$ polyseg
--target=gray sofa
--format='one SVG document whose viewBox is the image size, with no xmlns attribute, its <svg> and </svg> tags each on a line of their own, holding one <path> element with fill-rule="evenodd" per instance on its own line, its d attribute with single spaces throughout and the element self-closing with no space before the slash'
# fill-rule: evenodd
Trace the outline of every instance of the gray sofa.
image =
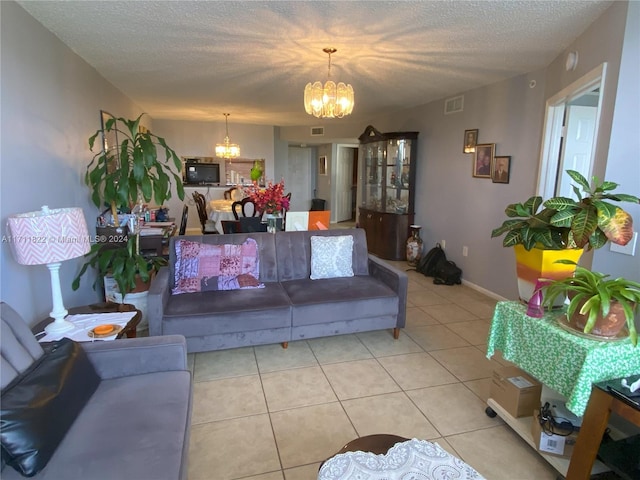
<svg viewBox="0 0 640 480">
<path fill-rule="evenodd" d="M 150 336 L 180 334 L 185 336 L 189 353 L 263 344 L 282 343 L 285 349 L 289 341 L 372 330 L 393 329 L 395 339 L 405 324 L 406 312 L 407 278 L 406 274 L 367 252 L 366 235 L 364 229 L 342 229 L 338 230 L 309 231 L 173 237 L 171 241 L 169 266 L 162 269 L 152 282 L 149 293 L 147 310 Z M 259 246 L 260 280 L 266 288 L 228 291 L 210 291 L 173 295 L 175 256 L 175 241 L 182 239 L 211 244 L 240 244 L 248 238 L 254 238 Z M 354 277 L 310 280 L 311 237 L 315 236 L 352 235 L 354 244 L 352 262 Z"/>
<path fill-rule="evenodd" d="M 106 479 L 167 480 L 186 479 L 192 404 L 192 377 L 187 367 L 185 339 L 178 336 L 129 339 L 80 344 L 100 378 L 100 383 L 80 412 L 45 467 L 32 478 L 55 480 L 91 480 Z M 1 319 L 2 391 L 10 382 L 43 355 L 43 350 L 26 324 L 12 308 L 3 302 L 0 306 Z M 1 479 L 11 480 L 25 478 L 10 466 L 4 464 L 3 456 Z"/>
</svg>

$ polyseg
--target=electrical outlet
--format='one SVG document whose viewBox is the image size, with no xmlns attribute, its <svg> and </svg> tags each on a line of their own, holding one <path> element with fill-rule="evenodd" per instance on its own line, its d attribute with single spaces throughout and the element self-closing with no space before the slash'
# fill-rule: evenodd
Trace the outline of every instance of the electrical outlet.
<svg viewBox="0 0 640 480">
<path fill-rule="evenodd" d="M 635 254 L 636 243 L 638 235 L 638 232 L 634 232 L 632 239 L 626 244 L 628 245 L 622 246 L 617 244 L 611 243 L 610 247 L 610 251 L 613 252 L 634 256 Z"/>
<path fill-rule="evenodd" d="M 467 246 L 463 246 L 462 251 L 462 253 L 463 257 L 467 257 L 468 255 L 468 248 Z"/>
<path fill-rule="evenodd" d="M 445 248 L 446 250 L 446 242 L 445 240 L 441 240 L 440 245 L 444 251 Z"/>
</svg>

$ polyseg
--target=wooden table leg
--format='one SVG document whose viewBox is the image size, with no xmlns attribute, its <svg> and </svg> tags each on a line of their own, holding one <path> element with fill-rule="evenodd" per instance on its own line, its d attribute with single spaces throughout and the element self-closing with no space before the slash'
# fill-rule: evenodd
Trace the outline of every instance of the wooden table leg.
<svg viewBox="0 0 640 480">
<path fill-rule="evenodd" d="M 591 393 L 590 397 L 573 453 L 567 474 L 566 480 L 588 480 L 591 474 L 591 470 L 599 448 L 604 432 L 607 427 L 611 411 L 611 406 L 613 399 L 611 395 L 601 389 L 594 386 Z"/>
</svg>

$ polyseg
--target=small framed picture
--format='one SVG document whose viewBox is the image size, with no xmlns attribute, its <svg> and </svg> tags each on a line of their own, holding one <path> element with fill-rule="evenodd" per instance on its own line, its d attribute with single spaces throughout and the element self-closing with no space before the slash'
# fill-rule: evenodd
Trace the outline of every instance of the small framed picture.
<svg viewBox="0 0 640 480">
<path fill-rule="evenodd" d="M 493 161 L 491 170 L 492 174 L 491 177 L 493 183 L 509 183 L 510 166 L 511 158 L 510 156 L 495 156 Z"/>
<path fill-rule="evenodd" d="M 328 174 L 327 169 L 327 157 L 325 156 L 320 156 L 318 162 L 318 174 L 321 175 L 326 175 Z"/>
<path fill-rule="evenodd" d="M 475 153 L 473 165 L 473 176 L 483 178 L 491 178 L 491 167 L 495 149 L 495 144 L 477 144 L 475 147 L 476 152 Z"/>
<path fill-rule="evenodd" d="M 463 153 L 475 153 L 475 148 L 477 144 L 478 134 L 479 129 L 473 129 L 471 130 L 465 130 L 463 146 Z"/>
</svg>

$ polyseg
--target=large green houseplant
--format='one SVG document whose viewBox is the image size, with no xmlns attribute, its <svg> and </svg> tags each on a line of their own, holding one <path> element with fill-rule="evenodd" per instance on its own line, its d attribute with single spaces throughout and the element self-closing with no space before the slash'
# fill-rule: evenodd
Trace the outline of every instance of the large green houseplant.
<svg viewBox="0 0 640 480">
<path fill-rule="evenodd" d="M 85 179 L 92 191 L 92 199 L 97 207 L 109 206 L 115 226 L 119 226 L 118 213 L 128 213 L 133 205 L 154 200 L 159 207 L 172 196 L 172 183 L 175 183 L 178 197 L 184 200 L 184 189 L 179 173 L 182 167 L 181 160 L 163 139 L 140 127 L 141 115 L 134 120 L 111 117 L 104 122 L 103 127 L 89 138 L 89 146 L 92 152 L 97 138 L 115 132 L 119 141 L 100 147 L 100 151 L 95 154 L 87 168 Z M 116 245 L 95 244 L 86 256 L 86 260 L 72 285 L 72 289 L 78 289 L 81 278 L 89 267 L 97 268 L 98 275 L 94 288 L 109 274 L 113 277 L 124 300 L 126 294 L 138 291 L 141 283 L 147 286 L 152 275 L 159 267 L 167 263 L 163 257 L 147 257 L 139 253 L 139 233 L 130 231 L 126 244 Z M 159 156 L 159 150 L 165 154 Z"/>
<path fill-rule="evenodd" d="M 139 126 L 143 113 L 136 120 L 110 117 L 101 128 L 89 138 L 90 151 L 94 151 L 96 138 L 115 132 L 119 142 L 108 146 L 99 145 L 100 151 L 96 153 L 87 168 L 85 181 L 92 191 L 91 197 L 95 205 L 100 208 L 106 205 L 110 207 L 115 226 L 119 226 L 118 219 L 118 212 L 128 212 L 132 206 L 141 201 L 148 203 L 153 199 L 159 207 L 172 196 L 172 176 L 175 183 L 178 197 L 184 200 L 184 190 L 181 178 L 182 163 L 175 151 L 168 146 L 163 138 L 158 136 Z M 164 151 L 164 158 L 158 156 L 158 150 Z"/>
<path fill-rule="evenodd" d="M 567 320 L 575 322 L 577 326 L 582 328 L 584 333 L 593 333 L 609 336 L 616 331 L 612 329 L 616 317 L 623 318 L 622 327 L 626 323 L 629 332 L 629 336 L 634 346 L 637 345 L 637 332 L 634 319 L 634 312 L 640 302 L 640 283 L 622 278 L 610 278 L 610 275 L 592 271 L 567 260 L 559 260 L 559 262 L 569 264 L 573 263 L 575 270 L 573 277 L 552 281 L 542 287 L 544 293 L 543 304 L 550 307 L 554 305 L 559 296 L 563 301 L 568 296 Z"/>
</svg>

